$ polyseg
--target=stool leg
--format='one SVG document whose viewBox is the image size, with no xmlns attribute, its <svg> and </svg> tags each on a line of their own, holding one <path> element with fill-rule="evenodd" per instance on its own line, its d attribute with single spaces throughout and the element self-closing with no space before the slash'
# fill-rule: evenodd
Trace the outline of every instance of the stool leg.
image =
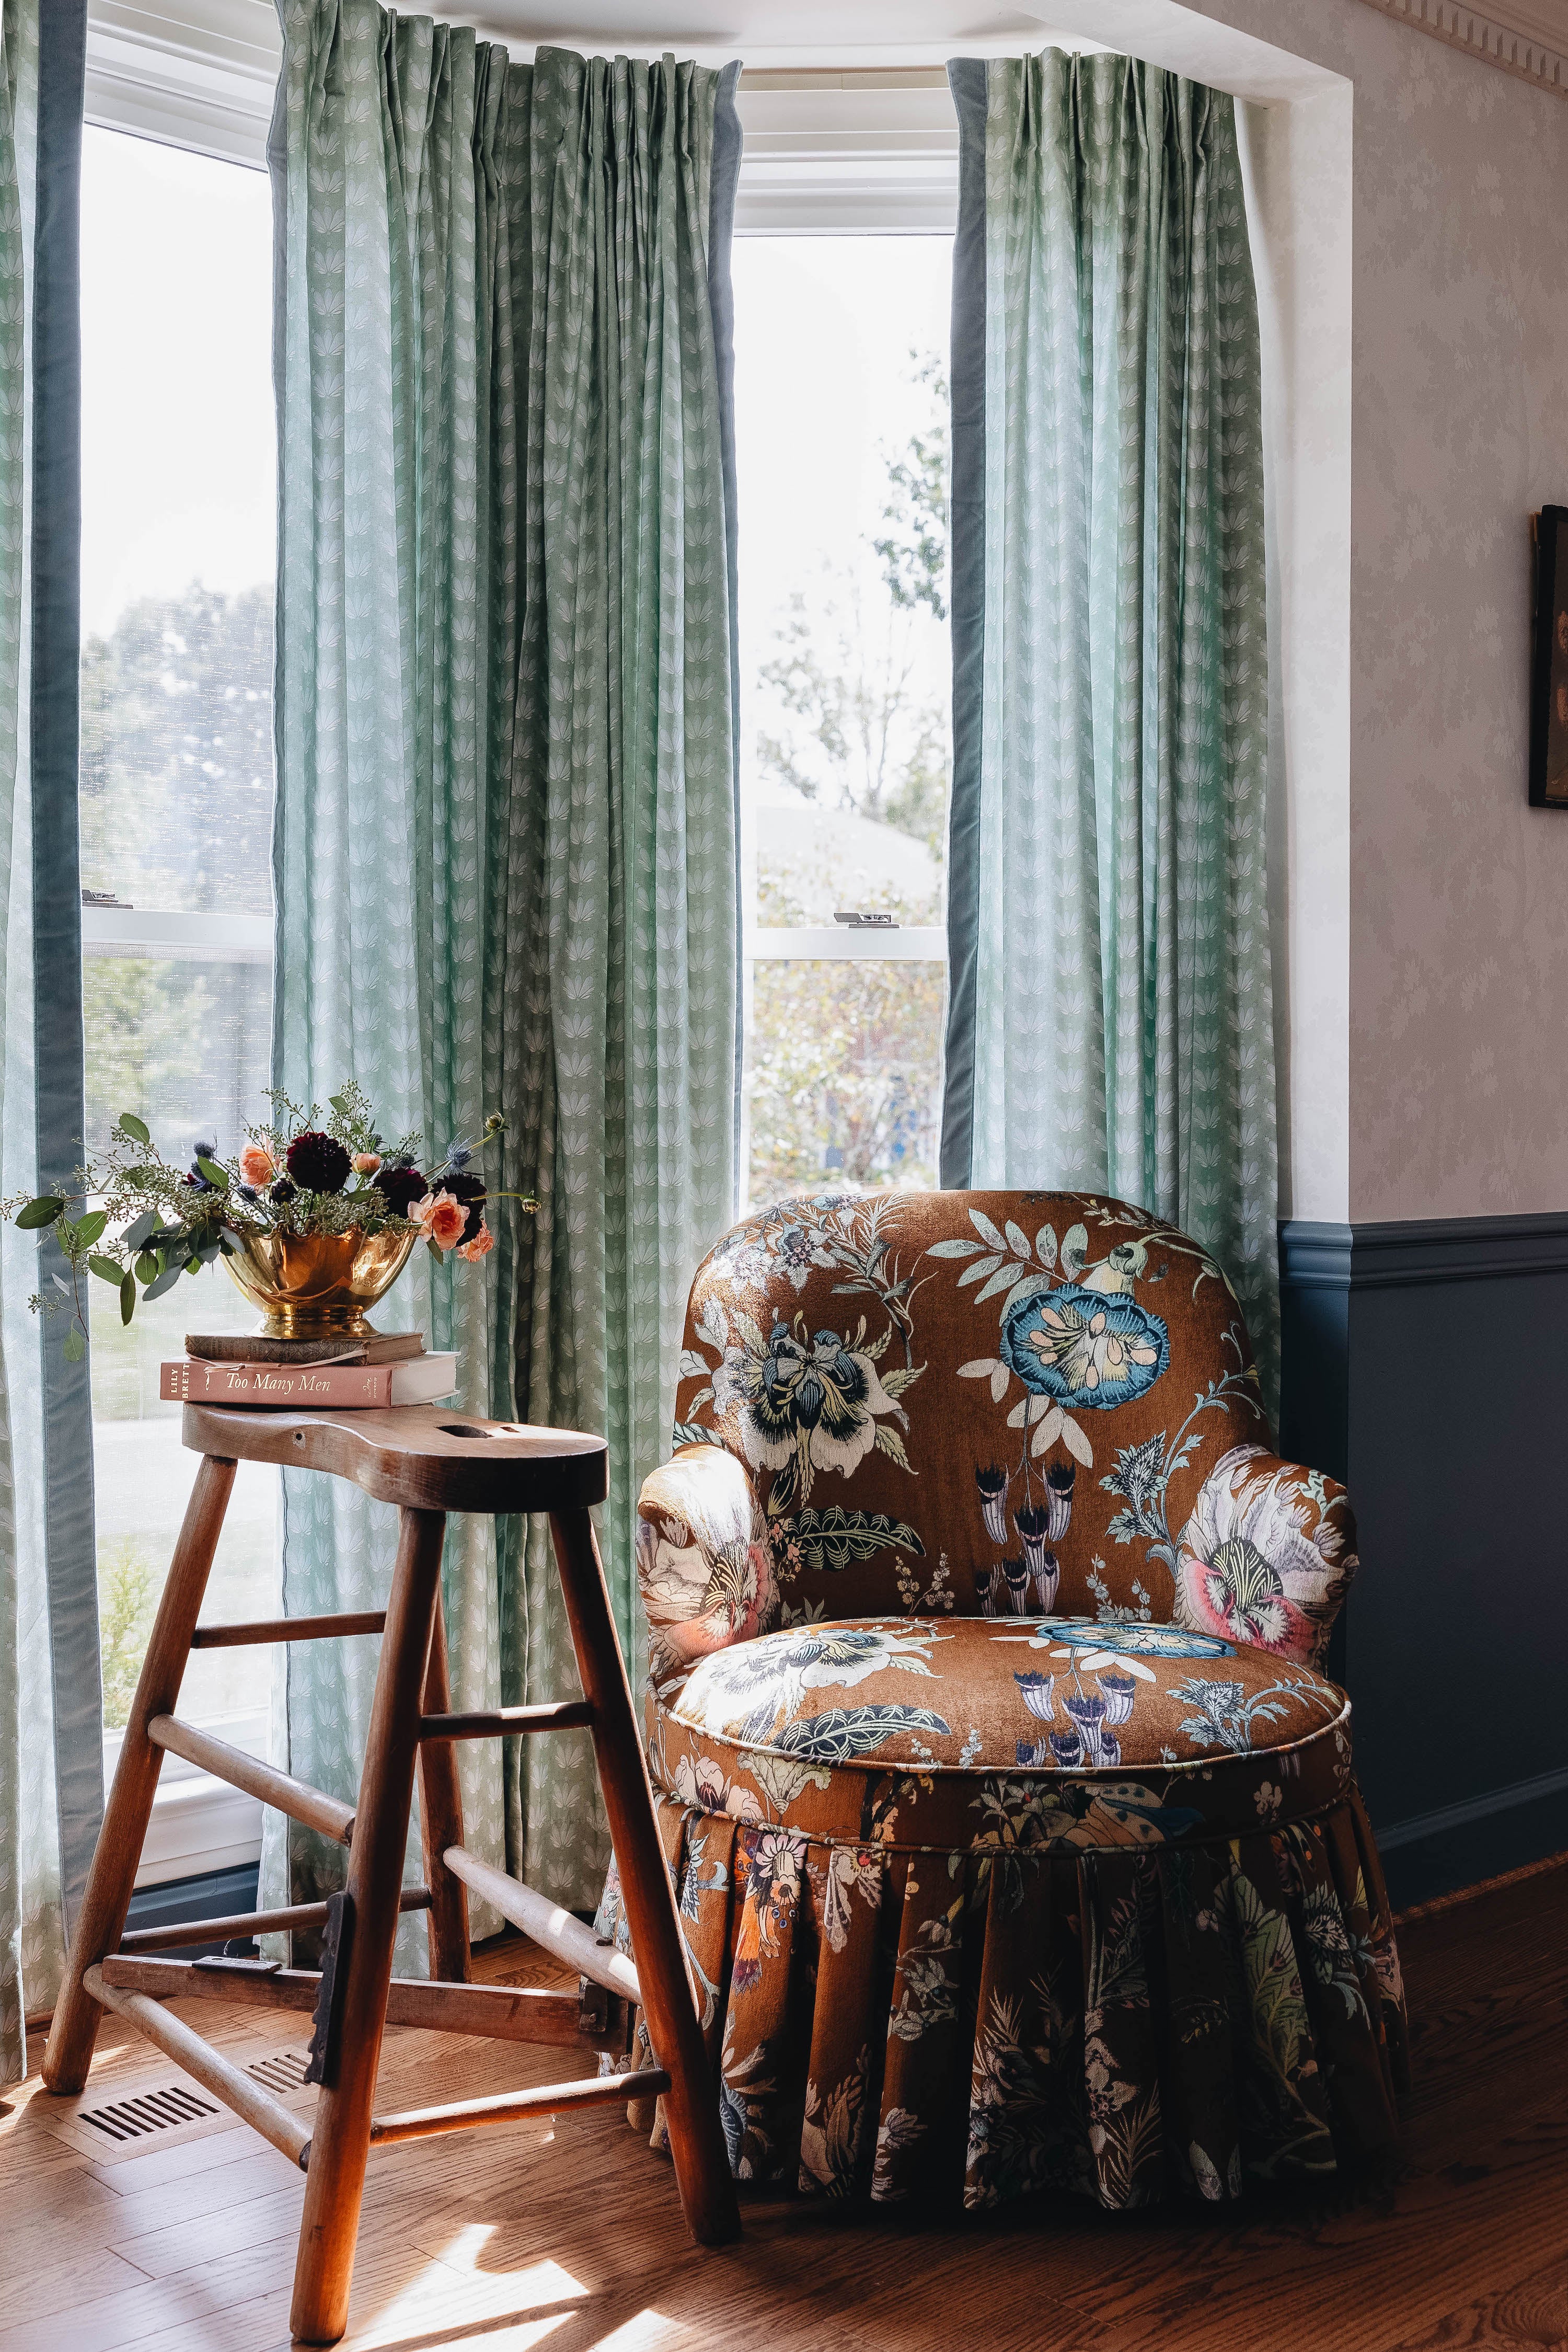
<svg viewBox="0 0 1568 2352">
<path fill-rule="evenodd" d="M 88 2079 L 102 2009 L 82 1986 L 83 1972 L 118 1948 L 134 1885 L 164 1752 L 147 1739 L 145 1725 L 157 1715 L 173 1712 L 235 1473 L 235 1460 L 204 1455 L 200 1463 L 146 1653 L 79 1912 L 45 2055 L 42 2078 L 49 2091 L 65 2095 L 78 2095 Z"/>
<path fill-rule="evenodd" d="M 350 1921 L 337 2033 L 319 2097 L 310 2147 L 290 2318 L 295 2339 L 319 2346 L 336 2343 L 346 2326 L 379 2059 L 392 1961 L 417 1748 L 417 1723 L 439 1584 L 444 1514 L 403 1507 L 346 1877 Z"/>
<path fill-rule="evenodd" d="M 720 2127 L 717 2105 L 685 1960 L 669 1872 L 657 1839 L 650 1785 L 591 1521 L 586 1508 L 551 1515 L 552 1535 L 583 1693 L 595 1710 L 591 1734 L 649 2032 L 657 2062 L 672 2077 L 664 2104 L 676 2179 L 690 2231 L 701 2244 L 723 2243 L 739 2235 L 739 2213 Z"/>
<path fill-rule="evenodd" d="M 444 1864 L 445 1850 L 464 1843 L 462 1801 L 455 1742 L 422 1743 L 419 1753 L 421 1828 L 425 1883 L 432 1895 L 427 1923 L 431 1975 L 441 1981 L 467 1982 L 471 1977 L 467 1890 Z M 450 1712 L 451 1695 L 443 1606 L 438 1591 L 422 1700 L 422 1712 L 427 1715 Z"/>
</svg>

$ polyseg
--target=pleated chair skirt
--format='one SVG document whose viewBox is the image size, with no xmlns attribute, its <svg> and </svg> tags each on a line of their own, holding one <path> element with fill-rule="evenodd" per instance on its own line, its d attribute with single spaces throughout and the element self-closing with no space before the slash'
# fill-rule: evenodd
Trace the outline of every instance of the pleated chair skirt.
<svg viewBox="0 0 1568 2352">
<path fill-rule="evenodd" d="M 1224 2201 L 1250 2182 L 1329 2175 L 1364 2164 L 1393 2146 L 1406 2070 L 1405 2007 L 1386 1892 L 1359 1791 L 1354 1785 L 1316 1815 L 1238 1836 L 1113 1848 L 934 1848 L 842 1843 L 699 1809 L 655 1790 L 658 1817 L 716 2072 L 731 2167 L 739 2179 L 889 2205 L 919 2197 L 986 2210 L 1041 2189 L 1076 2190 L 1120 2210 L 1182 2193 Z M 630 2118 L 664 2146 L 663 2116 L 646 2102 Z M 612 1877 L 600 1925 L 624 1941 Z"/>
</svg>

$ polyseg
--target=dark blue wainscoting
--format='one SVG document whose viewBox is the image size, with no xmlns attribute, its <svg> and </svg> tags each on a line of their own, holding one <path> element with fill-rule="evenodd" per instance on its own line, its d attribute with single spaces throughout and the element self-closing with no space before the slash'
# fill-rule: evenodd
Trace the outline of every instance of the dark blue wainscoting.
<svg viewBox="0 0 1568 2352">
<path fill-rule="evenodd" d="M 216 1918 L 253 1912 L 257 1908 L 258 1864 L 251 1864 L 146 1887 L 133 1895 L 127 1920 L 127 1929 L 150 1929 L 172 1924 Z M 224 1949 L 222 1939 L 197 1942 L 171 1950 L 167 1957 L 190 1958 Z"/>
<path fill-rule="evenodd" d="M 1357 1765 L 1397 1906 L 1423 1900 L 1568 1848 L 1568 1708 L 1562 1695 L 1568 1648 L 1568 1524 L 1562 1494 L 1568 1454 L 1568 1380 L 1561 1335 L 1568 1327 L 1568 1215 L 1345 1226 L 1291 1222 L 1281 1226 L 1283 1344 L 1281 1450 L 1345 1479 L 1358 1517 L 1362 1569 L 1344 1615 L 1335 1666 L 1354 1699 Z"/>
</svg>

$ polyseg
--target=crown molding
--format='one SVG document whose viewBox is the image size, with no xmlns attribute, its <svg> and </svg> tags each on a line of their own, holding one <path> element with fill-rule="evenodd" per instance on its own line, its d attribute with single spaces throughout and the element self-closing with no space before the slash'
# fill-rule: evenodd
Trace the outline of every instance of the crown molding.
<svg viewBox="0 0 1568 2352">
<path fill-rule="evenodd" d="M 1560 97 L 1568 98 L 1568 0 L 1495 0 L 1490 14 L 1483 15 L 1453 0 L 1365 0 L 1365 5 L 1504 72 Z"/>
</svg>

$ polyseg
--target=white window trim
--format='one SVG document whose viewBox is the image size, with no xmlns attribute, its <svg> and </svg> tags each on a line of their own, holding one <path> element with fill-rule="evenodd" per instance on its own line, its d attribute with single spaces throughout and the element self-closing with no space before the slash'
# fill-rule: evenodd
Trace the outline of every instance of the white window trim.
<svg viewBox="0 0 1568 2352">
<path fill-rule="evenodd" d="M 263 1811 L 260 1801 L 172 1753 L 164 1754 L 152 1816 L 135 1881 L 137 1889 L 257 1862 L 260 1856 Z M 203 1727 L 248 1755 L 266 1760 L 267 1747 L 267 1715 L 264 1712 L 203 1721 Z M 124 1731 L 108 1730 L 103 1742 L 106 1780 L 111 1779 L 119 1759 Z"/>
<path fill-rule="evenodd" d="M 757 925 L 748 933 L 745 951 L 753 960 L 915 961 L 946 961 L 948 935 L 941 926 L 901 926 L 857 929 L 847 927 L 768 927 Z"/>
<path fill-rule="evenodd" d="M 89 123 L 138 135 L 255 168 L 266 168 L 267 141 L 281 52 L 280 33 L 273 0 L 164 0 L 162 7 L 146 0 L 89 0 L 85 112 Z"/>
<path fill-rule="evenodd" d="M 273 953 L 273 926 L 271 917 L 213 913 L 188 913 L 84 905 L 81 913 L 83 955 L 127 956 L 270 964 Z"/>
</svg>

